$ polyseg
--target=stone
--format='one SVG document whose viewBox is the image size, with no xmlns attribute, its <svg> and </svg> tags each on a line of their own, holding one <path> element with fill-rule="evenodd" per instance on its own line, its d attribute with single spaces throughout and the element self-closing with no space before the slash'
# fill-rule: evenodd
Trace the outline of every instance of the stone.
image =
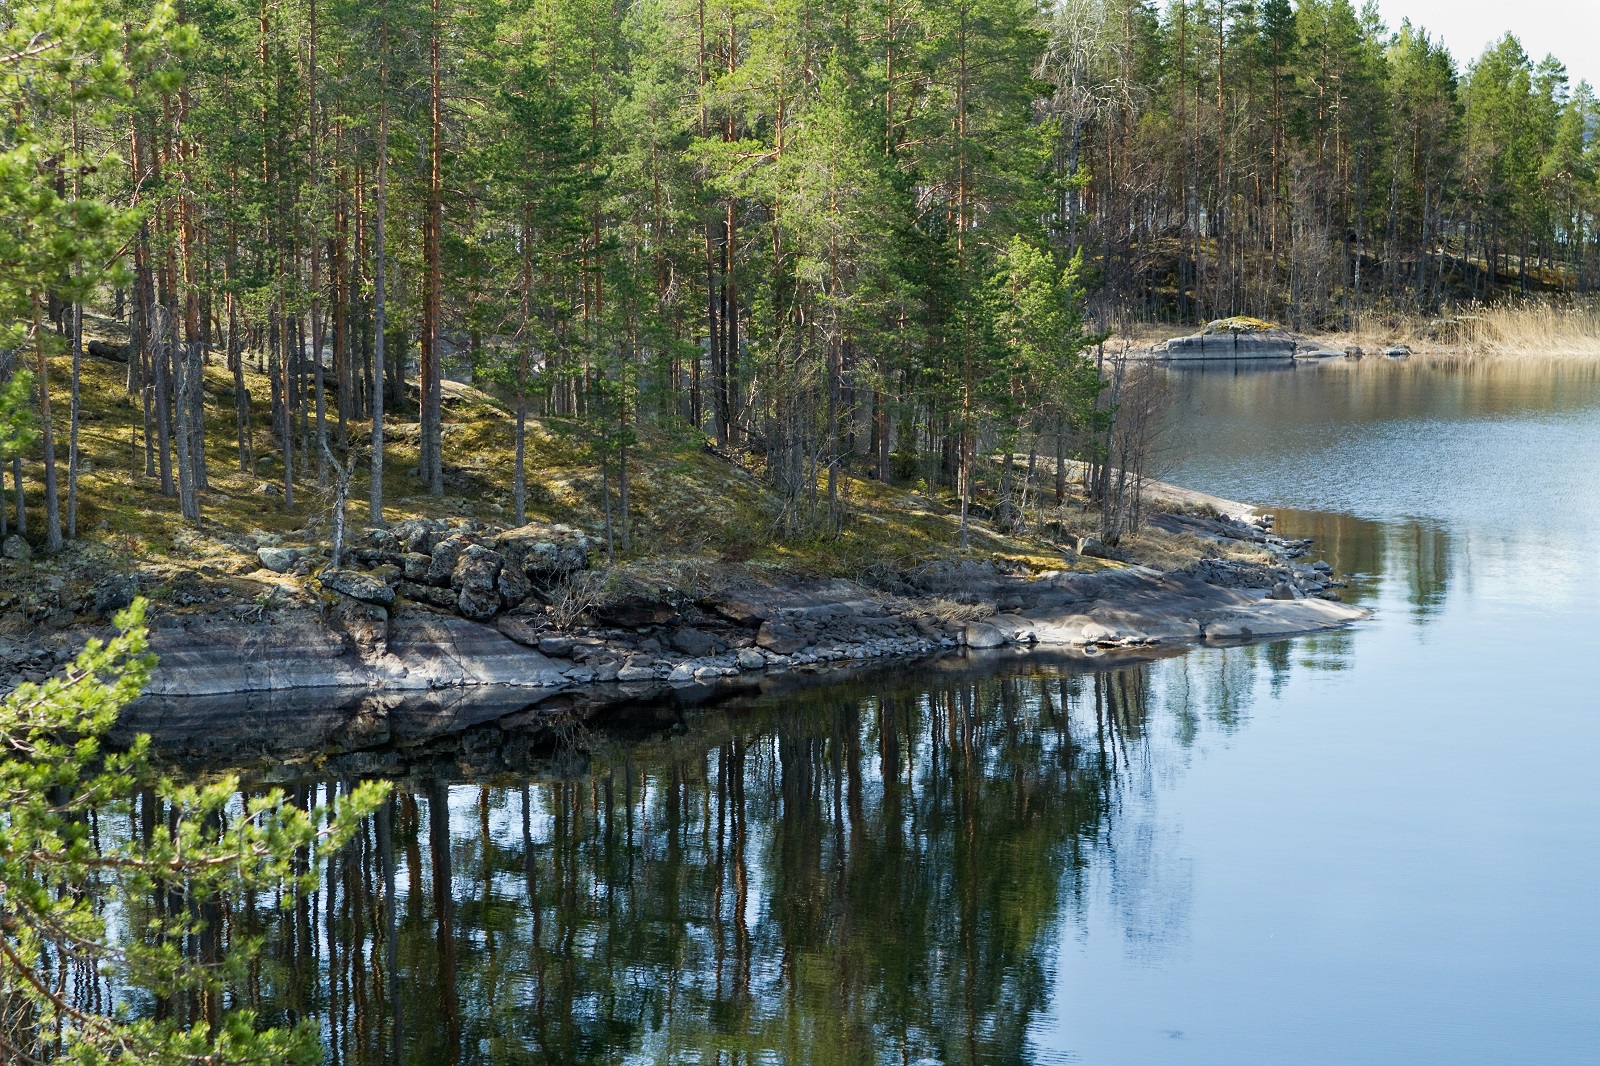
<svg viewBox="0 0 1600 1066">
<path fill-rule="evenodd" d="M 496 619 L 494 623 L 496 629 L 513 641 L 531 647 L 538 647 L 541 642 L 541 631 L 525 619 L 513 616 L 501 616 Z"/>
<path fill-rule="evenodd" d="M 132 575 L 112 573 L 100 579 L 92 588 L 91 597 L 94 610 L 102 616 L 108 618 L 131 604 L 138 593 L 138 582 Z"/>
<path fill-rule="evenodd" d="M 1076 549 L 1078 554 L 1085 557 L 1107 559 L 1112 557 L 1108 548 L 1099 538 L 1088 536 L 1078 538 Z"/>
<path fill-rule="evenodd" d="M 26 540 L 19 535 L 13 534 L 4 539 L 3 545 L 0 545 L 0 553 L 7 559 L 15 561 L 25 561 L 32 558 L 32 549 Z"/>
<path fill-rule="evenodd" d="M 368 528 L 362 532 L 358 542 L 359 546 L 363 548 L 388 554 L 398 555 L 404 551 L 404 547 L 399 540 L 391 530 L 376 528 Z"/>
<path fill-rule="evenodd" d="M 1297 598 L 1296 591 L 1292 585 L 1287 582 L 1279 582 L 1272 587 L 1268 598 L 1276 600 L 1293 600 Z"/>
<path fill-rule="evenodd" d="M 537 643 L 540 651 L 545 655 L 563 657 L 570 655 L 576 642 L 571 637 L 561 637 L 547 636 L 539 639 Z"/>
<path fill-rule="evenodd" d="M 662 601 L 641 597 L 625 597 L 595 606 L 593 610 L 597 619 L 605 625 L 636 629 L 669 624 L 678 618 L 678 612 L 671 605 Z"/>
<path fill-rule="evenodd" d="M 431 552 L 430 564 L 426 578 L 426 583 L 436 586 L 451 586 L 454 573 L 463 551 L 473 543 L 468 536 L 458 532 L 452 534 L 436 543 Z"/>
<path fill-rule="evenodd" d="M 761 647 L 779 654 L 793 654 L 810 643 L 810 638 L 795 627 L 785 622 L 774 620 L 768 620 L 761 625 L 756 637 L 756 643 Z"/>
<path fill-rule="evenodd" d="M 257 556 L 264 568 L 275 573 L 286 573 L 294 569 L 302 559 L 302 552 L 298 549 L 279 547 L 262 547 L 257 550 Z"/>
<path fill-rule="evenodd" d="M 1176 360 L 1292 359 L 1300 347 L 1301 338 L 1269 323 L 1245 319 L 1225 319 L 1209 323 L 1200 334 L 1170 339 L 1164 347 L 1166 358 Z"/>
<path fill-rule="evenodd" d="M 442 608 L 453 608 L 456 604 L 457 595 L 454 590 L 419 584 L 402 580 L 395 589 L 399 595 L 418 603 L 423 603 Z"/>
<path fill-rule="evenodd" d="M 671 635 L 671 642 L 674 648 L 686 655 L 697 657 L 709 656 L 717 653 L 719 641 L 708 632 L 688 626 Z"/>
<path fill-rule="evenodd" d="M 965 643 L 969 648 L 983 649 L 1001 647 L 1005 642 L 1005 635 L 998 627 L 982 622 L 975 622 L 967 625 L 964 631 Z"/>
<path fill-rule="evenodd" d="M 429 555 L 417 552 L 406 552 L 400 556 L 405 580 L 420 583 L 426 583 L 432 560 Z"/>
<path fill-rule="evenodd" d="M 499 534 L 495 539 L 495 546 L 508 560 L 528 574 L 552 577 L 587 569 L 592 546 L 588 537 L 580 531 L 568 526 L 543 523 L 531 523 Z"/>
<path fill-rule="evenodd" d="M 368 573 L 373 579 L 381 581 L 392 587 L 398 584 L 404 577 L 401 567 L 390 563 L 386 563 L 373 567 Z"/>
<path fill-rule="evenodd" d="M 497 581 L 505 561 L 500 554 L 480 545 L 470 544 L 461 551 L 450 580 L 451 586 L 459 591 L 458 606 L 462 616 L 478 621 L 487 621 L 497 614 L 501 606 L 501 596 Z M 438 563 L 439 556 L 437 548 L 434 559 Z"/>
<path fill-rule="evenodd" d="M 402 554 L 370 548 L 357 548 L 349 553 L 351 558 L 363 566 L 370 567 L 385 565 L 403 566 Z"/>
<path fill-rule="evenodd" d="M 771 617 L 774 612 L 772 606 L 764 600 L 759 591 L 747 592 L 725 590 L 706 597 L 700 602 L 702 606 L 735 623 L 746 626 L 755 626 Z"/>
<path fill-rule="evenodd" d="M 442 519 L 424 519 L 418 518 L 404 520 L 391 527 L 389 531 L 402 551 L 409 553 L 428 555 L 447 527 Z"/>
<path fill-rule="evenodd" d="M 86 344 L 85 348 L 88 355 L 92 357 L 125 363 L 129 360 L 130 347 L 126 345 L 119 345 L 104 341 L 90 339 Z"/>
<path fill-rule="evenodd" d="M 752 648 L 747 648 L 740 651 L 737 656 L 737 662 L 740 669 L 747 670 L 760 670 L 766 667 L 766 657 L 760 652 Z"/>
<path fill-rule="evenodd" d="M 368 574 L 347 570 L 325 570 L 318 577 L 324 588 L 363 602 L 390 606 L 395 600 L 395 591 L 387 583 Z"/>
<path fill-rule="evenodd" d="M 597 665 L 595 672 L 596 680 L 602 682 L 612 682 L 618 680 L 622 665 L 614 660 Z"/>
<path fill-rule="evenodd" d="M 723 669 L 715 666 L 703 666 L 694 670 L 693 674 L 694 680 L 704 683 L 720 679 L 723 675 Z"/>
<path fill-rule="evenodd" d="M 510 609 L 521 605 L 532 592 L 532 585 L 525 572 L 519 567 L 512 565 L 504 565 L 497 578 L 497 586 L 503 608 Z"/>
<path fill-rule="evenodd" d="M 623 682 L 648 681 L 654 680 L 656 673 L 653 666 L 637 665 L 631 662 L 619 668 L 616 680 Z"/>
<path fill-rule="evenodd" d="M 671 682 L 689 682 L 695 680 L 696 666 L 691 662 L 685 662 L 674 667 L 667 676 L 667 680 Z"/>
</svg>

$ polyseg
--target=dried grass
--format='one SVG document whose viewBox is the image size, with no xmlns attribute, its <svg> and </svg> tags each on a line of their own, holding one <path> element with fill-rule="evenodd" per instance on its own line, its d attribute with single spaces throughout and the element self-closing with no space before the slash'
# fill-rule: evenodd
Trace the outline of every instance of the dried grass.
<svg viewBox="0 0 1600 1066">
<path fill-rule="evenodd" d="M 1368 356 L 1381 354 L 1384 349 L 1402 345 L 1424 355 L 1571 358 L 1600 358 L 1600 299 L 1588 298 L 1558 301 L 1542 297 L 1513 302 L 1470 306 L 1433 319 L 1412 316 L 1360 315 L 1355 330 L 1318 335 L 1318 340 L 1332 347 L 1359 346 Z"/>
</svg>

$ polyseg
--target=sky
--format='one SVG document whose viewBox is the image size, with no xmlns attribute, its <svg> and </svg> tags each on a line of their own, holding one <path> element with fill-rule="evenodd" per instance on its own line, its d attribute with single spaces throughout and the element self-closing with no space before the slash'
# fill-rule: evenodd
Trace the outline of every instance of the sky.
<svg viewBox="0 0 1600 1066">
<path fill-rule="evenodd" d="M 1446 44 L 1463 70 L 1486 46 L 1510 31 L 1518 37 L 1524 48 L 1536 61 L 1551 53 L 1566 65 L 1573 85 L 1581 78 L 1600 86 L 1600 0 L 1469 0 L 1378 0 L 1385 24 L 1392 30 L 1406 17 Z"/>
</svg>

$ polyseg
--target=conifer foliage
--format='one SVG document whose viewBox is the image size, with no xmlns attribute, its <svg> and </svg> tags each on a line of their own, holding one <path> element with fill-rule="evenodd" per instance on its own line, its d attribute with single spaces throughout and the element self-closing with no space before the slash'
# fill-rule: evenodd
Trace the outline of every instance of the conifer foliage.
<svg viewBox="0 0 1600 1066">
<path fill-rule="evenodd" d="M 443 410 L 446 379 L 470 379 L 505 399 L 518 420 L 513 511 L 525 518 L 530 417 L 581 440 L 605 485 L 610 538 L 628 547 L 630 458 L 643 429 L 688 431 L 756 459 L 780 499 L 779 532 L 824 531 L 843 522 L 842 474 L 927 482 L 967 500 L 987 455 L 1039 448 L 1099 462 L 1108 386 L 1086 355 L 1106 330 L 1144 321 L 1187 323 L 1245 313 L 1305 329 L 1347 325 L 1368 309 L 1433 315 L 1443 304 L 1516 292 L 1584 292 L 1600 281 L 1595 93 L 1508 36 L 1464 68 L 1419 26 L 1388 28 L 1349 0 L 950 0 L 849 0 L 834 4 L 732 0 L 424 0 L 165 3 L 148 0 L 49 0 L 6 7 L 0 81 L 7 116 L 0 160 L 0 310 L 10 327 L 5 372 L 33 368 L 48 546 L 75 532 L 76 417 L 38 369 L 60 348 L 80 358 L 82 308 L 115 309 L 132 335 L 127 374 L 138 468 L 198 523 L 209 484 L 205 417 L 233 412 L 238 466 L 276 484 L 283 507 L 327 486 L 331 470 L 362 471 L 375 523 L 387 492 L 442 494 L 459 457 Z M 385 439 L 418 442 L 416 467 L 383 468 Z M 205 386 L 209 366 L 231 370 L 231 394 Z M 66 517 L 57 470 L 65 423 Z"/>
</svg>

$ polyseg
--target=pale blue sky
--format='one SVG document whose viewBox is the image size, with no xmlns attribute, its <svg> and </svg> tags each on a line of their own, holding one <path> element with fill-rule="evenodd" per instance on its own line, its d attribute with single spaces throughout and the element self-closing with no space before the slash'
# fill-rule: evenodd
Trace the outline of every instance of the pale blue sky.
<svg viewBox="0 0 1600 1066">
<path fill-rule="evenodd" d="M 1537 60 L 1551 52 L 1566 65 L 1573 83 L 1585 78 L 1592 85 L 1600 84 L 1600 0 L 1454 0 L 1379 0 L 1379 8 L 1391 30 L 1405 18 L 1427 29 L 1449 47 L 1462 69 L 1490 43 L 1509 31 L 1517 35 L 1527 52 Z"/>
</svg>

